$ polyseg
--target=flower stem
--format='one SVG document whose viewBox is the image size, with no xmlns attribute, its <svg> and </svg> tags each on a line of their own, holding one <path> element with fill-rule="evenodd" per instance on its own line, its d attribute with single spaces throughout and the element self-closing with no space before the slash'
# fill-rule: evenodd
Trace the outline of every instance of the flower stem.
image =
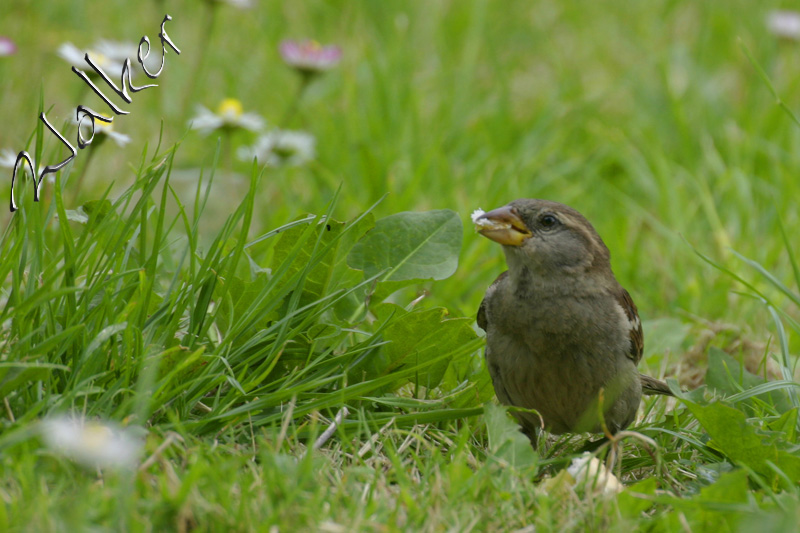
<svg viewBox="0 0 800 533">
<path fill-rule="evenodd" d="M 229 178 L 233 176 L 233 165 L 232 142 L 232 130 L 229 128 L 224 128 L 222 132 L 222 148 L 224 153 L 223 156 L 225 160 L 225 165 L 227 172 Z"/>
<path fill-rule="evenodd" d="M 313 75 L 303 73 L 301 77 L 300 85 L 297 91 L 294 99 L 281 120 L 278 124 L 279 129 L 286 129 L 298 111 L 300 103 L 312 79 Z"/>
<path fill-rule="evenodd" d="M 80 173 L 73 189 L 72 200 L 73 203 L 76 203 L 79 194 L 82 187 L 82 184 L 85 176 L 96 152 L 98 147 L 93 147 L 93 149 L 89 150 L 86 159 L 85 163 Z"/>
</svg>

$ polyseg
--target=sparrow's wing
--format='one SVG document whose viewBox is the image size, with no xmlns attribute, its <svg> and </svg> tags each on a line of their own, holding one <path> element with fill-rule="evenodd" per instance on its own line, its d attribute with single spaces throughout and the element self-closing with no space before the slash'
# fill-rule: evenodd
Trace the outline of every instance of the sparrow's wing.
<svg viewBox="0 0 800 533">
<path fill-rule="evenodd" d="M 494 292 L 498 284 L 507 276 L 508 272 L 506 271 L 499 275 L 493 283 L 489 287 L 479 307 L 477 315 L 477 325 L 486 332 L 488 328 L 488 321 L 486 308 L 487 306 L 487 301 Z"/>
<path fill-rule="evenodd" d="M 617 300 L 624 311 L 631 325 L 630 332 L 630 350 L 627 355 L 638 365 L 643 353 L 643 335 L 642 328 L 637 309 L 630 295 L 625 289 L 620 287 L 620 291 L 617 295 Z M 640 380 L 642 385 L 643 393 L 647 395 L 673 395 L 668 385 L 664 382 L 648 376 L 640 374 Z"/>
<path fill-rule="evenodd" d="M 492 351 L 488 341 L 485 347 L 485 355 L 489 372 L 492 379 L 494 388 L 497 396 L 501 403 L 508 405 L 516 405 L 511 400 L 510 396 L 505 386 L 503 377 L 500 368 L 497 364 L 491 364 L 492 358 Z M 477 323 L 479 327 L 488 333 L 489 323 L 488 303 L 493 296 L 498 286 L 507 277 L 507 271 L 499 275 L 493 283 L 488 288 L 479 308 L 477 315 Z"/>
<path fill-rule="evenodd" d="M 619 304 L 622 308 L 630 324 L 629 337 L 630 335 L 630 348 L 627 355 L 637 366 L 641 359 L 643 352 L 643 334 L 641 322 L 637 309 L 629 293 L 624 288 L 620 287 L 615 296 Z"/>
</svg>

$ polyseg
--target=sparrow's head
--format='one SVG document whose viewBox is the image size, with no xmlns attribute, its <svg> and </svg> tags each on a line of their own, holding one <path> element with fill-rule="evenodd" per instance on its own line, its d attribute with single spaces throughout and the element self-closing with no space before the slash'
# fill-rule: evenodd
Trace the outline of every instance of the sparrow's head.
<svg viewBox="0 0 800 533">
<path fill-rule="evenodd" d="M 562 273 L 577 275 L 593 271 L 600 272 L 610 268 L 609 251 L 594 228 L 578 211 L 560 203 L 537 199 L 518 199 L 505 206 L 474 217 L 474 221 L 480 234 L 503 245 L 511 272 L 524 268 L 540 276 L 550 276 Z"/>
</svg>

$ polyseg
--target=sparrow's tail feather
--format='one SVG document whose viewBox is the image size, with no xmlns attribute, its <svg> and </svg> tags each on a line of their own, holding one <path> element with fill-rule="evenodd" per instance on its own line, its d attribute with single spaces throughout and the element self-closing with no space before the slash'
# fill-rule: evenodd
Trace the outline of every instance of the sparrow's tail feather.
<svg viewBox="0 0 800 533">
<path fill-rule="evenodd" d="M 661 395 L 674 396 L 666 382 L 644 375 L 640 374 L 640 378 L 642 386 L 642 390 L 645 395 Z"/>
</svg>

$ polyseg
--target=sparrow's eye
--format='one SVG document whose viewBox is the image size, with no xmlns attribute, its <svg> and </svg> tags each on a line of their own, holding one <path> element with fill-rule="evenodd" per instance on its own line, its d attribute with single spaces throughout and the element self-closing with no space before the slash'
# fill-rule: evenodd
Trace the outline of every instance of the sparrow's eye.
<svg viewBox="0 0 800 533">
<path fill-rule="evenodd" d="M 548 214 L 542 216 L 539 221 L 542 227 L 547 228 L 552 228 L 558 224 L 558 219 L 553 215 Z"/>
</svg>

